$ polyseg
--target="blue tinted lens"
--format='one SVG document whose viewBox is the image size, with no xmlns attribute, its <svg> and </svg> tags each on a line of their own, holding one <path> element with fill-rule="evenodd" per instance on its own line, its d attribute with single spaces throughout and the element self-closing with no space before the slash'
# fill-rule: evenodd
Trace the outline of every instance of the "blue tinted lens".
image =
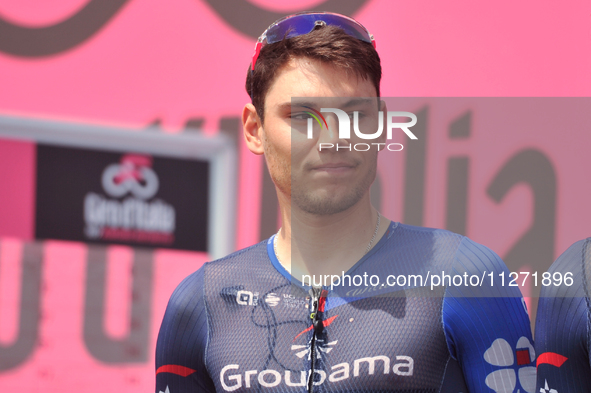
<svg viewBox="0 0 591 393">
<path fill-rule="evenodd" d="M 285 19 L 279 22 L 268 29 L 266 33 L 267 44 L 278 42 L 286 38 L 290 38 L 309 33 L 314 29 L 316 21 L 324 21 L 326 25 L 339 27 L 349 35 L 366 42 L 371 43 L 371 39 L 368 32 L 356 22 L 338 15 L 317 13 L 299 14 Z"/>
</svg>

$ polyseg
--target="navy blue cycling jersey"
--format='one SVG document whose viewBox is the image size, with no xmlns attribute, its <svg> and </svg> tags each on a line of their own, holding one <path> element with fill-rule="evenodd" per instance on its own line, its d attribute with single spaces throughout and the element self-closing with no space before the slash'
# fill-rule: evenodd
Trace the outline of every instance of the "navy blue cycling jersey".
<svg viewBox="0 0 591 393">
<path fill-rule="evenodd" d="M 507 270 L 500 258 L 487 248 L 459 235 L 444 231 L 393 223 L 378 243 L 346 273 L 352 280 L 336 288 L 325 287 L 319 299 L 309 294 L 309 288 L 301 285 L 279 263 L 273 250 L 273 238 L 206 265 L 180 283 L 170 299 L 158 337 L 156 356 L 156 392 L 172 393 L 191 392 L 444 392 L 533 392 L 535 387 L 535 356 L 528 317 L 519 289 L 488 282 Z M 380 285 L 355 285 L 355 276 L 380 278 Z M 445 280 L 445 286 L 431 286 L 434 274 Z M 323 323 L 315 328 L 310 314 L 313 309 Z"/>
<path fill-rule="evenodd" d="M 538 370 L 537 385 L 537 392 L 546 393 L 587 393 L 591 391 L 591 307 L 589 286 L 591 282 L 591 238 L 574 243 L 554 263 L 549 270 L 548 280 L 542 286 L 536 321 L 536 350 L 538 354 L 537 365 Z"/>
</svg>

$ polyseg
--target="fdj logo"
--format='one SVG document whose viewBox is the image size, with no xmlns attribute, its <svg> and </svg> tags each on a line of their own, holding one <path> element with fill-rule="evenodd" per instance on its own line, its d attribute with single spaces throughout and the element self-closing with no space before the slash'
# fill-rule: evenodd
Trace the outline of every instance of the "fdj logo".
<svg viewBox="0 0 591 393">
<path fill-rule="evenodd" d="M 328 125 L 322 113 L 334 113 L 337 117 L 339 126 L 338 133 L 339 139 L 351 139 L 351 121 L 350 114 L 341 109 L 333 108 L 321 108 L 320 112 L 310 107 L 306 107 L 313 112 L 307 112 L 310 117 L 307 122 L 307 139 L 313 139 L 313 125 L 314 119 L 322 129 L 323 125 L 328 130 Z M 387 111 L 387 140 L 392 139 L 393 129 L 401 129 L 411 139 L 418 139 L 409 128 L 413 126 L 417 123 L 417 119 L 416 115 L 410 112 L 396 111 Z M 399 143 L 360 143 L 344 145 L 324 143 L 319 143 L 319 150 L 336 148 L 336 150 L 347 150 L 366 151 L 370 150 L 372 145 L 376 147 L 378 151 L 384 147 L 391 151 L 402 151 L 403 145 Z M 359 128 L 359 115 L 358 111 L 353 111 L 353 131 L 358 138 L 365 140 L 376 140 L 382 135 L 384 127 L 384 118 L 382 110 L 378 112 L 378 128 L 376 132 L 368 134 L 361 132 Z M 398 122 L 394 120 L 397 118 L 407 118 L 411 120 L 407 122 Z"/>
</svg>

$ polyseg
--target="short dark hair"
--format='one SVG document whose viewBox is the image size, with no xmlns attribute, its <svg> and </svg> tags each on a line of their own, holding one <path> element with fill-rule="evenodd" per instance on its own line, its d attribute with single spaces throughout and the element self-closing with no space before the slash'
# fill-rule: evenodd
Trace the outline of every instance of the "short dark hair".
<svg viewBox="0 0 591 393">
<path fill-rule="evenodd" d="M 378 97 L 380 97 L 381 64 L 379 56 L 372 44 L 360 40 L 349 35 L 337 26 L 322 26 L 307 34 L 286 39 L 263 47 L 256 62 L 254 72 L 249 68 L 246 80 L 246 89 L 261 120 L 264 121 L 264 107 L 266 95 L 278 72 L 289 60 L 297 58 L 307 58 L 331 64 L 335 67 L 346 71 L 361 78 L 370 80 L 374 85 Z"/>
</svg>

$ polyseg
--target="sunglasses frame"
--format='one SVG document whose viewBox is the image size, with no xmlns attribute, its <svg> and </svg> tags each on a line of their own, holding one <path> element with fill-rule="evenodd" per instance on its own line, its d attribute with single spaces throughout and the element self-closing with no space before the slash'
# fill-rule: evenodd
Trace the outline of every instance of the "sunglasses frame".
<svg viewBox="0 0 591 393">
<path fill-rule="evenodd" d="M 257 41 L 252 59 L 251 72 L 254 72 L 256 62 L 259 56 L 261 50 L 264 45 L 276 43 L 286 38 L 291 38 L 310 33 L 318 26 L 334 25 L 341 28 L 350 36 L 371 44 L 376 48 L 376 43 L 372 34 L 362 25 L 354 19 L 340 14 L 328 12 L 302 12 L 281 18 L 269 26 L 262 34 Z M 306 32 L 297 32 L 298 28 L 305 28 Z"/>
</svg>

